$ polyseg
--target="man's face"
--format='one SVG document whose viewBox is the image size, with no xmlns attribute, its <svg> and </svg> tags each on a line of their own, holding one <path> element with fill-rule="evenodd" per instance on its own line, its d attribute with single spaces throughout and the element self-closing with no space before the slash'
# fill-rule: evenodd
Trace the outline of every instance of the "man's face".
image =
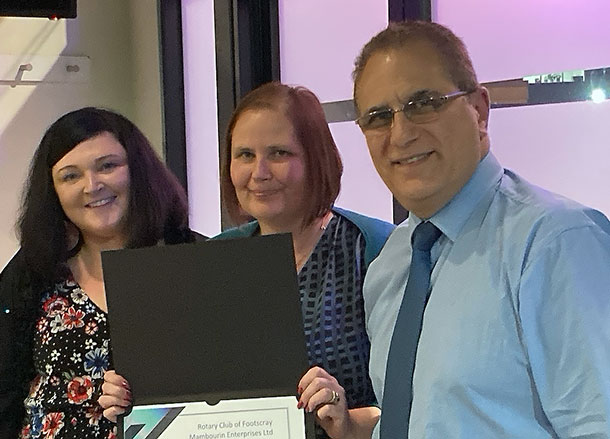
<svg viewBox="0 0 610 439">
<path fill-rule="evenodd" d="M 395 113 L 392 126 L 385 129 L 363 130 L 373 162 L 380 176 L 401 205 L 421 218 L 428 218 L 442 208 L 466 183 L 489 148 L 487 136 L 488 99 L 487 91 L 481 88 L 467 96 L 462 96 L 450 101 L 438 109 L 438 117 L 431 122 L 415 123 L 409 120 L 402 111 Z M 419 93 L 426 90 L 444 95 L 458 90 L 445 72 L 434 48 L 428 42 L 418 41 L 409 44 L 408 48 L 375 53 L 367 62 L 357 85 L 357 104 L 360 115 L 382 107 L 399 108 Z"/>
</svg>

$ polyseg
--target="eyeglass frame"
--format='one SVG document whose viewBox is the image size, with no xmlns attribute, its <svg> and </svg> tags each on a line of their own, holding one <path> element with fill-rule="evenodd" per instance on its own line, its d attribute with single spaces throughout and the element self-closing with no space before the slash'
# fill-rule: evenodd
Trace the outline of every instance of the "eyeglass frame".
<svg viewBox="0 0 610 439">
<path fill-rule="evenodd" d="M 438 113 L 438 110 L 454 99 L 459 97 L 468 95 L 476 91 L 477 89 L 468 91 L 460 90 L 436 97 L 432 96 L 424 99 L 411 100 L 395 109 L 391 107 L 380 108 L 369 112 L 355 119 L 355 122 L 363 131 L 379 129 L 388 129 L 393 126 L 395 113 L 404 112 L 406 118 L 412 122 L 417 124 L 430 122 L 437 119 L 424 122 L 413 121 L 409 115 L 408 109 L 417 104 L 427 103 L 432 105 L 434 109 L 434 113 Z M 376 128 L 365 128 L 360 124 L 360 120 L 365 117 L 369 117 L 380 113 L 389 112 L 393 115 L 390 123 Z M 439 102 L 434 104 L 435 100 Z"/>
</svg>

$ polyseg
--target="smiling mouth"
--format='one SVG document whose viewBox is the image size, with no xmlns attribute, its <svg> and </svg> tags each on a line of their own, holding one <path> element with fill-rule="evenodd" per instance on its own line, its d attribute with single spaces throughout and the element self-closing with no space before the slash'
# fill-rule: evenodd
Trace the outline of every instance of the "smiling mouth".
<svg viewBox="0 0 610 439">
<path fill-rule="evenodd" d="M 403 159 L 395 160 L 391 161 L 392 165 L 409 165 L 417 163 L 427 158 L 433 154 L 435 152 L 432 151 L 424 153 L 415 155 L 407 157 Z"/>
<path fill-rule="evenodd" d="M 116 196 L 112 196 L 94 202 L 88 203 L 84 207 L 90 208 L 94 208 L 103 206 L 108 204 L 114 201 L 117 197 Z"/>
<path fill-rule="evenodd" d="M 257 197 L 263 197 L 270 196 L 275 194 L 280 190 L 266 190 L 262 191 L 250 190 L 250 193 Z"/>
</svg>

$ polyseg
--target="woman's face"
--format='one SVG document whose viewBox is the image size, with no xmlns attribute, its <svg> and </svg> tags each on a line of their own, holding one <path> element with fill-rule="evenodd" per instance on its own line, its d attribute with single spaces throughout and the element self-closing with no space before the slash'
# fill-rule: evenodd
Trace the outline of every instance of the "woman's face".
<svg viewBox="0 0 610 439">
<path fill-rule="evenodd" d="M 275 228 L 289 228 L 301 223 L 306 214 L 305 195 L 306 168 L 303 146 L 297 141 L 292 125 L 287 117 L 279 111 L 267 109 L 245 111 L 238 119 L 234 126 L 232 134 L 230 174 L 240 206 L 263 225 L 268 225 Z"/>
<path fill-rule="evenodd" d="M 91 239 L 101 241 L 125 239 L 125 224 L 129 202 L 130 177 L 126 151 L 114 136 L 106 132 L 82 142 L 61 158 L 52 168 L 53 184 L 63 210 L 70 221 L 81 231 L 85 242 Z"/>
</svg>

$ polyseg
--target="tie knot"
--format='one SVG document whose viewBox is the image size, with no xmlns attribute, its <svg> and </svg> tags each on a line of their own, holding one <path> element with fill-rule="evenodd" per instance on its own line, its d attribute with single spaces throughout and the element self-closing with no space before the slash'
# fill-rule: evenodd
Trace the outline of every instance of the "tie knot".
<svg viewBox="0 0 610 439">
<path fill-rule="evenodd" d="M 422 251 L 429 252 L 431 248 L 442 233 L 435 225 L 431 223 L 426 221 L 419 224 L 415 229 L 412 236 L 412 246 L 416 249 Z"/>
</svg>

